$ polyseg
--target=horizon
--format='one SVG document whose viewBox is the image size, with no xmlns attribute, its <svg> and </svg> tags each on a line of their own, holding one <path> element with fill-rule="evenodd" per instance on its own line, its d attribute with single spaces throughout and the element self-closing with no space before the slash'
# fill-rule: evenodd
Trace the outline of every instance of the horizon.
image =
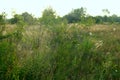
<svg viewBox="0 0 120 80">
<path fill-rule="evenodd" d="M 0 15 L 2 12 L 6 12 L 7 16 L 7 18 L 11 18 L 12 16 L 12 12 L 14 11 L 17 13 L 15 14 L 20 14 L 24 12 L 27 12 L 33 15 L 33 16 L 39 18 L 37 17 L 41 17 L 42 13 L 43 10 L 50 6 L 55 11 L 57 15 L 62 16 L 66 15 L 67 14 L 73 10 L 74 9 L 80 8 L 82 7 L 88 9 L 86 10 L 87 14 L 94 16 L 103 15 L 102 9 L 108 9 L 110 11 L 110 15 L 116 14 L 116 15 L 120 16 L 119 3 L 120 1 L 116 0 L 109 0 L 111 1 L 107 0 L 106 1 L 102 0 L 100 1 L 92 0 L 84 0 L 80 1 L 76 0 L 72 1 L 74 0 L 71 1 L 67 0 L 64 1 L 64 0 L 59 1 L 55 0 L 35 0 L 27 1 L 29 0 L 24 1 L 22 0 L 20 1 L 12 0 L 12 2 L 7 0 L 1 1 L 3 0 L 0 0 L 0 3 L 2 3 L 0 9 Z"/>
</svg>

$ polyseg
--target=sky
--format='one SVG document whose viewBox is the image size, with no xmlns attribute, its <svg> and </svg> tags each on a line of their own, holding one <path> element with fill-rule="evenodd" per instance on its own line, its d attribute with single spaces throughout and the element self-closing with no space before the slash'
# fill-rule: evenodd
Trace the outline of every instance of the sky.
<svg viewBox="0 0 120 80">
<path fill-rule="evenodd" d="M 20 14 L 24 12 L 27 12 L 31 14 L 36 17 L 40 17 L 42 14 L 43 10 L 49 7 L 49 6 L 53 8 L 53 10 L 55 10 L 57 15 L 61 16 L 65 16 L 64 15 L 69 13 L 71 10 L 83 7 L 87 9 L 87 14 L 95 16 L 99 15 L 103 15 L 102 9 L 108 9 L 110 11 L 110 15 L 114 14 L 118 14 L 116 15 L 120 16 L 120 0 L 0 0 L 0 13 L 5 12 L 7 13 L 7 17 L 10 18 L 12 17 L 12 12 L 14 11 L 18 14 Z"/>
</svg>

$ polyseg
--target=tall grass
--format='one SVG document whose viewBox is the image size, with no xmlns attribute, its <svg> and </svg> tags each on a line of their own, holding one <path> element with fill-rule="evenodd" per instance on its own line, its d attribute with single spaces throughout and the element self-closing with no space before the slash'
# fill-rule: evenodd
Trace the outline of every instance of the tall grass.
<svg viewBox="0 0 120 80">
<path fill-rule="evenodd" d="M 102 35 L 101 32 L 97 31 L 98 32 L 90 31 L 94 34 L 93 35 L 89 35 L 89 29 L 77 27 L 76 25 L 69 26 L 64 23 L 60 23 L 62 24 L 58 24 L 50 26 L 43 26 L 45 25 L 38 26 L 38 25 L 33 27 L 33 26 L 26 27 L 26 30 L 21 34 L 23 34 L 22 38 L 17 44 L 13 42 L 12 41 L 12 45 L 8 45 L 11 43 L 4 42 L 0 42 L 0 52 L 5 56 L 4 58 L 2 54 L 1 57 L 1 64 L 7 67 L 3 68 L 5 67 L 0 67 L 0 79 L 3 80 L 118 80 L 120 79 L 119 74 L 120 76 L 120 64 L 119 60 L 120 58 L 119 51 L 119 47 L 118 42 L 119 44 L 119 38 L 110 39 L 109 33 L 105 35 L 103 35 L 103 34 L 108 32 L 105 32 L 105 30 Z M 100 43 L 99 40 L 102 40 L 102 45 L 98 47 L 96 47 L 96 43 L 101 45 L 101 41 Z M 5 60 L 6 58 L 5 54 L 9 56 L 7 56 L 8 61 L 12 61 L 6 64 L 7 60 Z M 114 48 L 110 48 L 111 45 Z M 14 53 L 14 55 L 12 54 L 10 53 Z"/>
</svg>

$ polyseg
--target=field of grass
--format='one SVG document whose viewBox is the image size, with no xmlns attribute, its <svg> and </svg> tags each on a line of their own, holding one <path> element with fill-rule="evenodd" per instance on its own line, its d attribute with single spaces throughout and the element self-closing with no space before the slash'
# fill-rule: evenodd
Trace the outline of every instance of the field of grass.
<svg viewBox="0 0 120 80">
<path fill-rule="evenodd" d="M 120 29 L 120 25 L 99 25 L 85 26 L 77 24 L 55 24 L 57 25 L 47 27 L 44 25 L 35 25 L 27 26 L 25 27 L 20 40 L 17 40 L 14 36 L 9 39 L 1 40 L 0 43 L 0 66 L 0 76 L 0 80 L 120 80 Z M 10 31 L 16 31 L 12 28 L 8 29 L 8 27 L 6 32 L 10 33 Z M 11 26 L 13 25 L 9 25 L 7 26 Z"/>
</svg>

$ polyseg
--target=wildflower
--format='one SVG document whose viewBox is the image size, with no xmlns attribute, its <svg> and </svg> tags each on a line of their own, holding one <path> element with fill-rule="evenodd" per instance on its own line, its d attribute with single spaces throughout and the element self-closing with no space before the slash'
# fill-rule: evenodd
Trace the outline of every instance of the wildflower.
<svg viewBox="0 0 120 80">
<path fill-rule="evenodd" d="M 116 28 L 113 28 L 113 31 L 116 31 Z"/>
<path fill-rule="evenodd" d="M 92 32 L 89 32 L 89 35 L 92 36 Z"/>
<path fill-rule="evenodd" d="M 115 70 L 115 72 L 118 72 L 118 70 Z"/>
</svg>

